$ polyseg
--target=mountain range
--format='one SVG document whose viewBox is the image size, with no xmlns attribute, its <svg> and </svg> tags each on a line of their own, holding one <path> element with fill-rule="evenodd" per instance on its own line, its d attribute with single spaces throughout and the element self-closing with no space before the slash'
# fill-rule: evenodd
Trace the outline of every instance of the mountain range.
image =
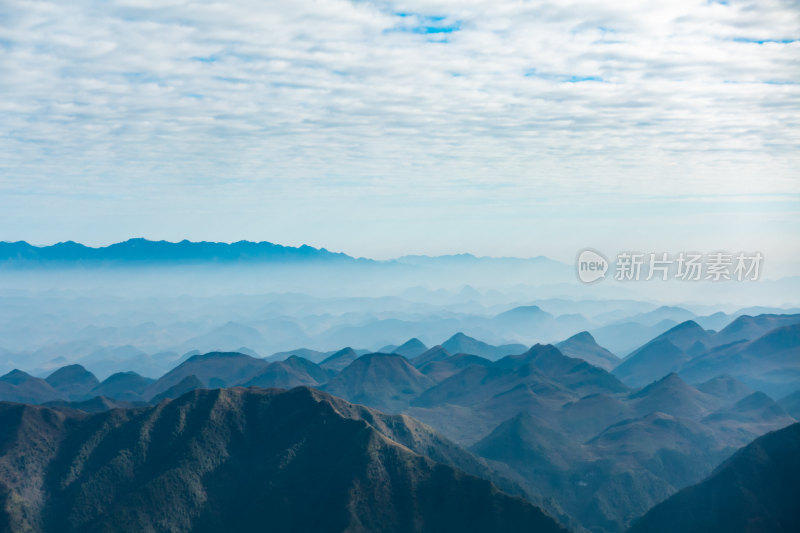
<svg viewBox="0 0 800 533">
<path fill-rule="evenodd" d="M 645 344 L 627 356 L 613 370 L 613 374 L 631 386 L 643 386 L 669 372 L 677 372 L 692 382 L 706 381 L 721 374 L 729 374 L 754 388 L 779 398 L 800 388 L 800 314 L 782 316 L 764 315 L 753 317 L 744 315 L 737 318 L 719 332 L 705 330 L 692 320 L 679 324 Z"/>
<path fill-rule="evenodd" d="M 703 533 L 713 531 L 722 531 L 732 533 L 755 533 L 762 532 L 787 533 L 800 531 L 800 508 L 797 503 L 800 492 L 800 424 L 794 424 L 783 429 L 766 434 L 740 450 L 714 470 L 710 476 L 698 484 L 685 488 L 650 510 L 630 528 L 629 533 L 669 533 L 677 531 L 688 533 Z"/>
<path fill-rule="evenodd" d="M 786 375 L 790 380 L 798 359 L 795 317 L 744 317 L 732 330 L 708 331 L 692 321 L 683 322 L 651 340 L 614 365 L 614 356 L 585 331 L 554 345 L 492 345 L 460 333 L 430 348 L 416 338 L 386 348 L 390 353 L 363 353 L 346 347 L 337 351 L 292 351 L 263 358 L 239 352 L 210 352 L 184 355 L 181 362 L 155 380 L 132 372 L 117 372 L 102 381 L 81 365 L 66 365 L 41 378 L 16 369 L 0 377 L 0 400 L 45 405 L 50 420 L 64 418 L 66 427 L 80 426 L 90 416 L 131 417 L 133 412 L 152 413 L 176 400 L 224 391 L 255 391 L 298 388 L 331 402 L 352 402 L 395 415 L 440 434 L 463 456 L 483 458 L 455 466 L 470 474 L 489 480 L 506 493 L 523 497 L 575 532 L 620 533 L 653 506 L 708 475 L 735 450 L 766 433 L 796 423 L 798 387 L 776 401 L 769 393 L 778 381 L 747 380 L 748 376 Z M 410 448 L 433 460 L 449 464 L 435 448 Z M 39 511 L 18 511 L 17 523 L 25 516 L 38 516 L 46 528 L 47 512 L 43 506 Z M 704 361 L 700 379 L 690 380 L 692 365 Z M 731 336 L 742 337 L 723 345 Z M 303 352 L 318 362 L 299 356 Z"/>
<path fill-rule="evenodd" d="M 4 531 L 82 532 L 95 531 L 135 532 L 146 531 L 247 531 L 267 527 L 270 531 L 369 532 L 460 531 L 516 531 L 567 532 L 553 520 L 524 499 L 504 493 L 486 480 L 464 471 L 488 472 L 482 462 L 408 417 L 390 417 L 305 387 L 287 391 L 255 389 L 198 390 L 149 408 L 112 410 L 91 415 L 73 411 L 0 402 L 0 450 L 0 528 Z"/>
<path fill-rule="evenodd" d="M 181 241 L 176 243 L 165 241 L 153 241 L 141 238 L 134 238 L 125 241 L 101 247 L 91 247 L 71 241 L 62 242 L 48 246 L 34 246 L 24 241 L 14 242 L 0 242 L 0 263 L 30 266 L 37 263 L 79 264 L 174 263 L 198 263 L 259 262 L 268 261 L 277 262 L 319 260 L 356 261 L 345 254 L 330 252 L 324 248 L 318 249 L 305 245 L 298 247 L 284 246 L 266 242 L 239 241 L 234 243 Z"/>
</svg>

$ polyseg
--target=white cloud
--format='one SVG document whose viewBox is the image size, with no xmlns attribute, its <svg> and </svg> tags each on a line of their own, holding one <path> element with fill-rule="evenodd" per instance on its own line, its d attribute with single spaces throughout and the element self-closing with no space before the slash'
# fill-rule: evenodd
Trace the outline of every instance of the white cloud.
<svg viewBox="0 0 800 533">
<path fill-rule="evenodd" d="M 359 193 L 366 202 L 399 194 L 410 207 L 422 200 L 517 207 L 545 196 L 554 202 L 591 203 L 600 192 L 634 199 L 646 195 L 797 193 L 800 146 L 800 9 L 796 2 L 774 0 L 719 3 L 702 0 L 609 2 L 436 1 L 350 2 L 342 0 L 294 0 L 290 2 L 86 1 L 64 2 L 7 0 L 0 9 L 0 195 L 58 195 L 123 199 L 136 203 L 157 197 L 238 198 L 253 196 L 322 199 Z"/>
</svg>

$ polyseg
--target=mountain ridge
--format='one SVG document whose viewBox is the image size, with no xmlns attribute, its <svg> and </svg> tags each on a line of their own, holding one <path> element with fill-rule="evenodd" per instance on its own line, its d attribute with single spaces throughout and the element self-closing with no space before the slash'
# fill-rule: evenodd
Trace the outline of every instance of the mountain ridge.
<svg viewBox="0 0 800 533">
<path fill-rule="evenodd" d="M 681 531 L 688 533 L 715 531 L 737 533 L 769 531 L 774 533 L 796 531 L 800 526 L 800 508 L 796 505 L 797 489 L 797 477 L 800 473 L 800 422 L 782 429 L 763 435 L 741 449 L 715 469 L 713 473 L 703 481 L 684 489 L 657 505 L 633 523 L 628 533 L 652 533 Z"/>
<path fill-rule="evenodd" d="M 485 470 L 478 459 L 407 416 L 390 416 L 342 401 L 314 389 L 300 387 L 287 391 L 275 389 L 238 389 L 196 390 L 153 407 L 120 409 L 92 415 L 67 409 L 55 410 L 40 406 L 0 403 L 0 421 L 11 430 L 0 436 L 4 454 L 0 459 L 0 530 L 56 532 L 101 531 L 246 531 L 269 524 L 271 531 L 366 531 L 391 533 L 409 531 L 535 531 L 566 533 L 553 519 L 527 501 L 500 491 L 491 482 L 468 473 L 463 468 Z M 429 449 L 439 458 L 439 462 L 420 452 Z M 296 480 L 314 478 L 313 488 Z"/>
<path fill-rule="evenodd" d="M 351 262 L 373 262 L 368 259 L 358 259 L 343 253 L 331 252 L 324 248 L 316 248 L 306 245 L 295 247 L 276 244 L 266 241 L 238 241 L 233 243 L 185 240 L 177 242 L 148 240 L 144 238 L 133 238 L 105 246 L 91 247 L 72 241 L 60 242 L 52 245 L 36 246 L 23 241 L 11 242 L 0 242 L 0 263 L 25 265 L 38 264 L 63 264 L 186 263 L 219 263 L 239 261 L 260 262 L 288 262 L 310 260 L 344 261 Z"/>
</svg>

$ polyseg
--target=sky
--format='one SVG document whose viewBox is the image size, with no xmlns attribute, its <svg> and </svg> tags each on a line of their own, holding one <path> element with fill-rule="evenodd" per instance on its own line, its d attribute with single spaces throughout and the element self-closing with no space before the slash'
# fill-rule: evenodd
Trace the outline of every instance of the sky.
<svg viewBox="0 0 800 533">
<path fill-rule="evenodd" d="M 379 2 L 334 0 L 192 2 L 179 0 L 35 1 L 4 0 L 0 5 L 0 240 L 24 240 L 41 245 L 69 239 L 98 246 L 134 237 L 173 240 L 265 240 L 290 245 L 307 244 L 372 258 L 469 252 L 479 255 L 530 257 L 544 255 L 569 262 L 583 246 L 605 251 L 758 250 L 785 275 L 800 272 L 800 2 L 775 0 L 712 2 L 699 0 L 600 2 L 533 2 L 489 0 Z"/>
</svg>

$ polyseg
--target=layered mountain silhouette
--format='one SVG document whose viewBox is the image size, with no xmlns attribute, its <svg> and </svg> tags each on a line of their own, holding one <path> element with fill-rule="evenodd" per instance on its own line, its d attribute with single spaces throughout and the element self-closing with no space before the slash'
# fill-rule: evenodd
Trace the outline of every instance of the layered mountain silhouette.
<svg viewBox="0 0 800 533">
<path fill-rule="evenodd" d="M 562 353 L 568 356 L 582 359 L 596 366 L 608 371 L 612 370 L 620 363 L 620 359 L 609 351 L 597 344 L 594 338 L 589 332 L 583 331 L 555 345 Z"/>
<path fill-rule="evenodd" d="M 198 390 L 151 408 L 114 410 L 93 415 L 73 411 L 14 404 L 0 404 L 0 424 L 4 428 L 0 461 L 0 529 L 7 531 L 81 532 L 92 531 L 247 531 L 267 527 L 272 531 L 363 531 L 388 532 L 439 531 L 509 532 L 514 531 L 565 532 L 557 523 L 527 501 L 501 492 L 488 481 L 466 473 L 465 469 L 487 471 L 479 460 L 408 417 L 390 417 L 304 387 L 287 391 L 255 389 Z"/>
<path fill-rule="evenodd" d="M 250 261 L 284 261 L 321 260 L 357 261 L 349 256 L 307 246 L 295 247 L 283 246 L 267 242 L 240 241 L 235 243 L 205 242 L 193 242 L 186 240 L 176 243 L 135 238 L 104 247 L 94 248 L 70 241 L 42 247 L 33 246 L 24 241 L 14 242 L 0 242 L 0 262 L 29 264 L 34 263 L 177 263 L 197 262 L 216 263 Z"/>
<path fill-rule="evenodd" d="M 323 368 L 329 369 L 337 372 L 342 370 L 359 357 L 357 353 L 351 347 L 347 347 L 336 352 L 323 360 L 319 365 Z"/>
<path fill-rule="evenodd" d="M 64 399 L 65 395 L 57 390 L 44 380 L 33 376 L 20 370 L 14 370 L 0 377 L 0 398 L 7 401 L 27 403 L 41 403 L 55 400 Z"/>
<path fill-rule="evenodd" d="M 730 453 L 761 435 L 794 424 L 800 402 L 793 384 L 798 360 L 796 324 L 783 324 L 785 316 L 747 322 L 741 331 L 759 336 L 720 345 L 718 335 L 690 321 L 674 326 L 639 348 L 609 372 L 616 358 L 584 331 L 556 345 L 491 345 L 460 333 L 429 349 L 415 338 L 399 346 L 387 346 L 395 353 L 367 353 L 347 347 L 338 351 L 293 350 L 261 359 L 254 351 L 171 354 L 179 364 L 155 380 L 132 372 L 115 373 L 101 382 L 81 365 L 68 365 L 53 371 L 43 379 L 17 370 L 0 377 L 0 400 L 46 404 L 70 425 L 82 425 L 89 413 L 148 411 L 148 405 L 163 408 L 188 395 L 200 397 L 235 387 L 314 387 L 368 408 L 409 415 L 428 424 L 448 438 L 491 461 L 491 467 L 474 458 L 459 465 L 437 456 L 437 449 L 410 448 L 433 459 L 493 481 L 505 491 L 522 496 L 577 531 L 621 532 L 652 506 L 705 477 Z M 780 384 L 788 393 L 770 396 L 763 383 Z M 780 326 L 761 333 L 770 323 Z M 411 358 L 395 352 L 417 353 Z"/>
<path fill-rule="evenodd" d="M 479 455 L 509 465 L 520 477 L 525 487 L 533 494 L 547 494 L 557 502 L 560 510 L 572 516 L 591 531 L 622 531 L 633 517 L 638 516 L 685 484 L 697 479 L 696 469 L 706 472 L 725 456 L 726 450 L 716 445 L 712 432 L 699 423 L 674 417 L 661 413 L 655 413 L 639 419 L 630 419 L 609 427 L 584 444 L 559 428 L 529 413 L 521 413 L 502 424 L 486 437 L 470 448 Z"/>
<path fill-rule="evenodd" d="M 694 358 L 680 369 L 680 374 L 693 381 L 705 380 L 723 373 L 730 374 L 752 387 L 777 397 L 781 397 L 800 388 L 800 323 L 776 328 L 753 340 L 736 342 L 714 348 Z"/>
<path fill-rule="evenodd" d="M 763 393 L 748 393 L 747 387 L 724 375 L 704 385 L 708 392 L 700 391 L 672 373 L 639 390 L 631 392 L 609 374 L 595 366 L 586 372 L 583 360 L 568 358 L 551 347 L 539 346 L 527 354 L 507 357 L 488 366 L 472 366 L 450 377 L 423 393 L 409 412 L 469 445 L 477 454 L 508 465 L 532 497 L 548 495 L 558 503 L 548 508 L 551 514 L 573 516 L 579 524 L 593 531 L 616 532 L 624 530 L 631 520 L 681 488 L 698 481 L 733 450 L 765 432 L 793 423 L 793 419 Z M 508 418 L 481 440 L 473 441 L 474 428 L 502 418 Z"/>
<path fill-rule="evenodd" d="M 504 368 L 493 366 L 472 365 L 423 392 L 412 404 L 422 407 L 430 407 L 441 404 L 453 404 L 465 406 L 474 406 L 491 399 L 496 395 L 507 391 L 519 385 L 527 385 L 544 398 L 554 402 L 563 402 L 571 397 L 569 390 L 562 385 L 549 379 L 530 365 L 523 365 L 518 368 Z"/>
<path fill-rule="evenodd" d="M 243 386 L 256 386 L 266 388 L 292 388 L 298 386 L 318 386 L 325 383 L 337 373 L 333 370 L 323 368 L 306 359 L 295 356 L 291 356 L 285 360 L 272 363 L 249 379 L 243 382 Z"/>
<path fill-rule="evenodd" d="M 96 387 L 100 384 L 95 375 L 88 371 L 83 366 L 76 364 L 59 368 L 45 379 L 52 387 L 68 397 L 78 397 L 87 395 Z"/>
<path fill-rule="evenodd" d="M 255 328 L 235 322 L 230 321 L 204 334 L 189 339 L 182 344 L 181 349 L 201 348 L 205 351 L 236 351 L 240 353 L 245 353 L 250 350 L 238 350 L 237 348 L 241 346 L 259 347 L 265 345 L 265 340 L 261 333 Z M 247 354 L 253 356 L 253 352 Z"/>
<path fill-rule="evenodd" d="M 180 382 L 157 394 L 150 399 L 150 403 L 159 403 L 164 400 L 177 398 L 191 391 L 204 388 L 203 382 L 193 374 L 182 379 Z"/>
<path fill-rule="evenodd" d="M 621 357 L 633 351 L 679 323 L 668 318 L 653 325 L 648 325 L 633 321 L 626 321 L 619 323 L 614 323 L 590 330 L 592 335 L 600 345 Z"/>
<path fill-rule="evenodd" d="M 740 341 L 749 341 L 760 337 L 774 329 L 795 324 L 800 323 L 800 315 L 796 314 L 787 314 L 783 315 L 771 314 L 762 314 L 757 316 L 743 315 L 738 317 L 713 336 L 713 344 L 717 346 L 729 344 Z"/>
<path fill-rule="evenodd" d="M 671 373 L 666 376 L 629 396 L 636 410 L 640 415 L 655 412 L 661 412 L 672 415 L 688 418 L 699 418 L 711 412 L 714 408 L 719 406 L 717 399 L 690 386 L 675 373 Z"/>
<path fill-rule="evenodd" d="M 797 421 L 786 410 L 771 398 L 762 392 L 754 392 L 732 405 L 719 410 L 703 419 L 704 424 L 720 433 L 727 433 L 726 441 L 733 442 L 739 441 L 743 444 L 754 436 L 760 435 L 779 427 L 787 426 Z"/>
<path fill-rule="evenodd" d="M 558 417 L 561 407 L 588 394 L 603 393 L 616 395 L 628 392 L 627 387 L 609 373 L 580 359 L 567 357 L 552 345 L 538 345 L 519 355 L 505 357 L 495 362 L 461 355 L 426 365 L 421 370 L 440 381 L 414 398 L 408 413 L 444 431 L 449 437 L 468 446 L 487 434 L 502 421 L 521 412 L 530 411 L 546 418 Z M 454 366 L 464 366 L 460 370 Z"/>
<path fill-rule="evenodd" d="M 302 357 L 313 362 L 322 361 L 333 354 L 333 352 L 328 353 L 306 348 L 300 348 L 292 350 L 273 353 L 269 356 L 265 358 L 269 361 L 281 361 L 293 355 L 298 357 Z"/>
<path fill-rule="evenodd" d="M 516 307 L 505 312 L 499 314 L 494 317 L 494 321 L 514 329 L 535 327 L 539 324 L 554 318 L 551 314 L 544 311 L 539 306 L 524 306 Z"/>
<path fill-rule="evenodd" d="M 642 386 L 659 378 L 670 372 L 678 371 L 691 360 L 691 356 L 686 352 L 690 350 L 702 353 L 705 349 L 704 340 L 708 339 L 710 333 L 704 330 L 694 320 L 689 320 L 674 327 L 649 342 L 626 357 L 613 371 L 615 375 L 631 386 Z"/>
<path fill-rule="evenodd" d="M 510 354 L 523 353 L 527 348 L 525 345 L 515 344 L 496 346 L 491 345 L 468 336 L 460 332 L 454 335 L 449 339 L 440 345 L 450 354 L 464 353 L 481 356 L 491 360 L 495 360 Z"/>
<path fill-rule="evenodd" d="M 270 366 L 270 362 L 243 354 L 235 352 L 213 352 L 205 354 L 192 356 L 148 387 L 148 395 L 153 396 L 159 394 L 178 383 L 185 378 L 193 375 L 202 382 L 204 386 L 211 388 L 231 386 L 250 379 Z"/>
<path fill-rule="evenodd" d="M 636 387 L 644 386 L 671 372 L 676 372 L 689 381 L 695 383 L 707 381 L 722 375 L 732 377 L 748 386 L 776 397 L 782 397 L 800 388 L 800 315 L 760 315 L 754 318 L 746 315 L 738 318 L 718 334 L 705 330 L 693 321 L 687 321 L 674 327 L 635 350 L 613 369 L 613 373 L 628 385 Z"/>
<path fill-rule="evenodd" d="M 678 371 L 684 364 L 690 361 L 690 357 L 666 338 L 662 340 L 654 341 L 635 351 L 618 366 L 614 370 L 614 374 L 622 380 L 632 386 L 642 386 L 667 373 Z"/>
<path fill-rule="evenodd" d="M 669 530 L 793 530 L 796 524 L 783 520 L 796 487 L 780 476 L 797 470 L 770 446 L 757 446 L 749 455 L 735 452 L 763 435 L 795 424 L 800 412 L 800 319 L 799 309 L 757 307 L 719 312 L 700 299 L 688 309 L 623 298 L 575 300 L 574 268 L 544 259 L 480 258 L 468 255 L 368 261 L 309 247 L 287 247 L 266 243 L 173 243 L 136 239 L 97 249 L 70 242 L 41 248 L 24 243 L 0 243 L 0 269 L 9 275 L 0 314 L 0 531 L 15 531 L 549 531 L 562 530 L 548 515 L 577 533 L 621 533 L 628 528 L 664 527 Z M 723 477 L 743 456 L 750 457 L 733 477 Z M 730 504 L 735 524 L 722 521 Z M 772 288 L 797 286 L 784 280 Z"/>
<path fill-rule="evenodd" d="M 416 357 L 426 352 L 428 348 L 418 338 L 413 338 L 398 346 L 388 345 L 378 350 L 379 353 L 395 353 L 403 356 L 409 359 Z"/>
<path fill-rule="evenodd" d="M 800 421 L 800 390 L 799 390 L 784 397 L 779 400 L 779 404 L 792 416 Z"/>
<path fill-rule="evenodd" d="M 330 393 L 357 403 L 361 403 L 390 412 L 397 412 L 403 410 L 418 395 L 433 385 L 433 380 L 421 373 L 406 359 L 400 355 L 375 353 L 366 355 L 357 359 L 327 383 L 323 389 Z"/>
<path fill-rule="evenodd" d="M 91 413 L 97 413 L 119 408 L 130 408 L 144 405 L 144 402 L 130 402 L 112 399 L 101 396 L 96 396 L 91 399 L 80 401 L 55 400 L 41 404 L 47 407 L 58 408 L 63 408 Z"/>
<path fill-rule="evenodd" d="M 573 391 L 580 394 L 590 394 L 600 392 L 625 392 L 628 388 L 608 372 L 579 358 L 568 357 L 554 346 L 537 344 L 522 354 L 507 356 L 496 362 L 495 366 L 502 368 L 517 369 L 527 366 L 560 383 L 566 385 Z"/>
<path fill-rule="evenodd" d="M 697 389 L 705 393 L 715 397 L 725 404 L 731 404 L 753 393 L 753 389 L 730 375 L 722 374 L 697 385 Z"/>
<path fill-rule="evenodd" d="M 487 359 L 478 356 L 466 354 L 458 354 L 439 360 L 435 360 L 418 367 L 421 372 L 434 380 L 434 381 L 439 382 L 455 374 L 468 367 L 477 365 L 487 367 L 492 365 L 492 362 Z"/>
<path fill-rule="evenodd" d="M 111 375 L 89 392 L 90 395 L 104 396 L 120 400 L 131 401 L 143 401 L 147 395 L 148 388 L 155 380 L 143 377 L 135 372 L 120 372 Z"/>
<path fill-rule="evenodd" d="M 449 351 L 440 345 L 436 345 L 411 360 L 415 367 L 420 368 L 430 363 L 440 361 L 446 359 L 452 355 Z"/>
<path fill-rule="evenodd" d="M 630 528 L 629 533 L 670 533 L 678 531 L 689 533 L 702 533 L 714 531 L 737 533 L 765 532 L 788 533 L 800 530 L 800 507 L 797 503 L 800 492 L 800 424 L 794 424 L 783 429 L 764 435 L 739 451 L 721 465 L 703 482 L 680 491 L 649 511 Z"/>
</svg>

